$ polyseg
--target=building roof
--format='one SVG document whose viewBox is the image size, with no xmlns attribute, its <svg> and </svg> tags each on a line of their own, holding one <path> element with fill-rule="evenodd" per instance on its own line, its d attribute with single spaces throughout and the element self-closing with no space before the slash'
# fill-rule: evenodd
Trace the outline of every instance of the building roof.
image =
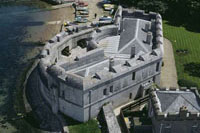
<svg viewBox="0 0 200 133">
<path fill-rule="evenodd" d="M 193 92 L 189 91 L 183 91 L 179 90 L 181 91 L 156 91 L 157 96 L 161 106 L 161 111 L 165 113 L 174 112 L 179 112 L 180 108 L 183 106 L 187 107 L 188 111 L 191 112 L 200 112 L 200 107 L 199 100 Z"/>
<path fill-rule="evenodd" d="M 151 87 L 150 95 L 150 99 L 153 111 L 154 117 L 155 115 L 157 119 L 168 119 L 172 120 L 183 119 L 200 119 L 200 96 L 197 90 L 197 88 L 193 87 L 192 87 L 188 89 L 184 87 L 183 88 L 177 89 L 172 88 L 170 89 L 162 88 L 164 89 L 152 88 Z M 152 112 L 150 112 L 151 116 L 149 117 L 152 117 Z"/>
<path fill-rule="evenodd" d="M 70 27 L 74 30 L 64 31 L 57 35 L 48 42 L 47 43 L 44 48 L 41 55 L 41 66 L 44 70 L 50 66 L 55 65 L 59 67 L 50 67 L 49 73 L 50 71 L 54 76 L 58 75 L 60 79 L 75 85 L 75 83 L 85 89 L 110 80 L 119 77 L 119 76 L 136 69 L 147 64 L 156 62 L 162 59 L 163 51 L 162 19 L 159 14 L 151 12 L 147 14 L 143 12 L 136 10 L 131 10 L 134 12 L 126 12 L 126 9 L 118 8 L 115 15 L 113 23 L 98 26 L 97 28 L 96 25 L 80 25 Z M 84 45 L 80 44 L 83 40 L 87 43 Z M 157 39 L 158 35 L 160 37 Z M 78 83 L 75 81 L 79 81 Z"/>
<path fill-rule="evenodd" d="M 90 75 L 94 77 L 95 73 L 100 73 L 104 71 L 108 71 L 109 67 L 109 58 L 113 58 L 114 62 L 114 66 L 113 67 L 117 65 L 123 65 L 127 60 L 131 60 L 131 47 L 135 46 L 135 55 L 140 56 L 146 56 L 144 55 L 153 51 L 152 45 L 156 44 L 153 40 L 153 35 L 156 31 L 156 27 L 152 27 L 157 23 L 154 21 L 150 21 L 142 19 L 136 18 L 126 18 L 124 15 L 123 19 L 120 24 L 121 29 L 119 34 L 118 35 L 116 29 L 117 27 L 113 25 L 101 27 L 99 28 L 99 32 L 94 31 L 93 36 L 93 41 L 89 43 L 96 43 L 97 47 L 96 51 L 100 48 L 99 54 L 97 54 L 97 52 L 88 51 L 84 50 L 78 50 L 81 48 L 75 48 L 72 50 L 72 54 L 68 57 L 66 58 L 62 57 L 63 59 L 61 65 L 66 71 L 74 72 L 80 76 L 85 77 Z M 149 33 L 151 33 L 151 38 L 149 43 L 146 43 L 147 35 Z M 149 30 L 147 32 L 145 29 L 146 24 L 150 25 L 149 26 Z M 76 61 L 77 60 L 74 61 L 75 56 L 77 55 L 80 60 Z M 99 37 L 97 36 L 101 36 L 104 34 L 107 36 Z M 81 60 L 84 56 L 84 61 L 83 59 Z M 75 70 L 70 70 L 70 69 L 74 69 Z"/>
</svg>

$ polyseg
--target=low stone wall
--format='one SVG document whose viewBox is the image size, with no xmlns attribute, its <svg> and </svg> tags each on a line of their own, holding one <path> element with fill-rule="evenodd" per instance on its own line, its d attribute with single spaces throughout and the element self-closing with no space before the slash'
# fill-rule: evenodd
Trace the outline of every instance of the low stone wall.
<svg viewBox="0 0 200 133">
<path fill-rule="evenodd" d="M 112 106 L 111 104 L 106 104 L 108 105 L 103 106 L 102 111 L 104 119 L 104 120 L 106 123 L 106 128 L 108 129 L 106 129 L 108 133 L 121 133 L 121 130 L 119 124 L 115 115 L 113 111 Z"/>
<path fill-rule="evenodd" d="M 35 70 L 39 62 L 39 60 L 36 60 L 33 64 L 29 70 L 26 74 L 25 80 L 23 84 L 23 98 L 25 106 L 25 110 L 26 112 L 30 112 L 32 110 L 30 105 L 27 100 L 26 94 L 25 94 L 27 87 L 26 89 L 27 82 L 31 74 L 34 70 L 34 68 Z"/>
<path fill-rule="evenodd" d="M 130 132 L 126 124 L 124 117 L 123 111 L 121 109 L 120 112 L 119 118 L 120 122 L 120 125 L 122 129 L 122 132 L 126 133 L 130 133 Z"/>
</svg>

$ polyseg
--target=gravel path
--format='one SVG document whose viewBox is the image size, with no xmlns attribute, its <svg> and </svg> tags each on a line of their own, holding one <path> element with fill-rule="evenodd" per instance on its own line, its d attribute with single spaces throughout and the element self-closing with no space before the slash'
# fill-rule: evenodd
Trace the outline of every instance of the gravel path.
<svg viewBox="0 0 200 133">
<path fill-rule="evenodd" d="M 88 3 L 89 13 L 89 19 L 88 17 L 89 21 L 95 21 L 94 16 L 95 12 L 97 15 L 96 21 L 97 19 L 98 21 L 98 18 L 102 16 L 104 13 L 103 8 L 102 10 L 102 6 L 101 2 L 100 4 L 101 0 L 83 0 Z"/>
<path fill-rule="evenodd" d="M 164 38 L 164 55 L 163 59 L 164 65 L 162 68 L 161 73 L 161 87 L 165 87 L 169 88 L 170 87 L 174 87 L 178 88 L 177 79 L 177 73 L 176 69 L 174 56 L 173 49 L 172 45 L 170 41 Z"/>
</svg>

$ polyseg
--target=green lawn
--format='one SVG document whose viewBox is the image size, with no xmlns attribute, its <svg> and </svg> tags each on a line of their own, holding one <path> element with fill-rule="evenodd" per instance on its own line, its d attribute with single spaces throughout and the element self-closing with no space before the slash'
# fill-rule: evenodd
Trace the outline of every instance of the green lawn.
<svg viewBox="0 0 200 133">
<path fill-rule="evenodd" d="M 68 125 L 69 131 L 71 133 L 101 133 L 101 131 L 98 126 L 98 122 L 97 124 L 98 121 L 96 119 L 92 119 L 84 123 L 79 122 L 75 120 L 74 120 L 71 118 L 67 116 L 64 116 L 63 114 L 63 116 L 65 119 Z"/>
<path fill-rule="evenodd" d="M 183 79 L 191 81 L 196 83 L 200 88 L 200 74 L 199 77 L 189 75 L 189 73 L 184 70 L 184 64 L 187 64 L 192 62 L 196 63 L 200 63 L 200 33 L 197 33 L 186 30 L 184 27 L 180 27 L 172 26 L 167 23 L 167 21 L 164 21 L 163 24 L 164 37 L 168 39 L 172 42 L 173 46 L 174 53 L 176 64 L 178 79 Z M 175 51 L 181 49 L 187 49 L 189 53 L 185 54 L 179 54 Z M 196 71 L 200 71 L 200 68 L 199 70 Z"/>
</svg>

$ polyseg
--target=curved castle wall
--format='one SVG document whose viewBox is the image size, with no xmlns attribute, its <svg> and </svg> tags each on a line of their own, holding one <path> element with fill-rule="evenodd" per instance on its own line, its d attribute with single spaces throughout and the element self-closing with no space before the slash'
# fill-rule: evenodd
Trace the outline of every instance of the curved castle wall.
<svg viewBox="0 0 200 133">
<path fill-rule="evenodd" d="M 98 28 L 94 26 L 76 26 L 70 28 L 75 29 L 72 33 L 62 32 L 58 34 L 54 37 L 48 42 L 46 44 L 40 55 L 40 61 L 36 69 L 38 70 L 39 74 L 39 83 L 38 87 L 39 87 L 44 98 L 48 102 L 51 107 L 53 112 L 57 114 L 58 110 L 59 110 L 65 114 L 77 120 L 82 121 L 87 121 L 88 119 L 97 115 L 99 105 L 103 105 L 105 102 L 109 102 L 111 100 L 115 100 L 120 103 L 122 98 L 127 99 L 129 97 L 129 93 L 131 93 L 133 93 L 133 97 L 135 97 L 137 93 L 137 89 L 133 91 L 129 88 L 128 93 L 123 91 L 121 95 L 122 97 L 120 100 L 119 95 L 100 102 L 99 104 L 89 105 L 92 107 L 84 107 L 84 101 L 83 103 L 85 93 L 83 89 L 84 89 L 83 81 L 84 81 L 83 77 L 74 74 L 68 73 L 61 67 L 55 64 L 61 59 L 61 52 L 65 47 L 69 46 L 69 50 L 70 50 L 76 47 L 79 40 L 85 39 L 89 39 L 89 45 L 91 45 L 93 49 L 98 48 L 97 44 L 99 40 L 109 36 L 113 36 L 118 35 L 120 28 L 120 21 L 122 17 L 122 8 L 119 8 L 116 13 L 114 23 L 110 25 L 104 26 Z M 163 49 L 163 42 L 162 27 L 161 16 L 157 13 L 156 20 L 156 27 L 157 29 L 156 34 L 157 38 L 157 42 L 160 46 L 161 49 Z M 97 50 L 102 57 L 102 51 L 97 49 Z M 145 82 L 149 82 L 150 78 L 145 80 Z M 138 89 L 141 86 L 136 85 Z M 88 91 L 87 94 L 91 95 Z M 76 91 L 73 90 L 76 89 Z"/>
<path fill-rule="evenodd" d="M 89 26 L 87 30 L 86 30 L 71 34 L 71 35 L 66 34 L 63 32 L 57 35 L 48 42 L 46 44 L 40 55 L 41 58 L 37 68 L 39 73 L 39 83 L 41 83 L 37 86 L 40 87 L 41 92 L 45 99 L 51 106 L 54 113 L 56 113 L 59 109 L 59 103 L 64 104 L 65 104 L 66 109 L 60 108 L 60 110 L 61 110 L 70 116 L 80 121 L 82 120 L 81 116 L 83 116 L 83 114 L 80 107 L 74 107 L 72 108 L 77 108 L 77 111 L 76 116 L 72 114 L 70 115 L 73 111 L 69 110 L 71 109 L 66 110 L 68 107 L 73 105 L 67 105 L 60 99 L 59 101 L 59 89 L 61 86 L 61 84 L 66 83 L 65 78 L 60 78 L 58 77 L 62 75 L 64 77 L 68 76 L 68 81 L 70 81 L 72 85 L 78 85 L 77 81 L 81 82 L 81 79 L 73 76 L 74 75 L 67 75 L 64 69 L 57 65 L 53 65 L 59 60 L 61 55 L 61 51 L 66 47 L 67 47 L 68 45 L 70 50 L 76 47 L 77 45 L 77 41 L 88 38 L 92 37 L 95 41 L 103 38 L 108 36 L 115 35 L 117 32 L 117 27 L 113 25 L 109 26 L 106 26 L 102 28 L 99 28 L 99 29 L 101 33 L 97 35 L 96 32 L 95 28 Z"/>
</svg>

